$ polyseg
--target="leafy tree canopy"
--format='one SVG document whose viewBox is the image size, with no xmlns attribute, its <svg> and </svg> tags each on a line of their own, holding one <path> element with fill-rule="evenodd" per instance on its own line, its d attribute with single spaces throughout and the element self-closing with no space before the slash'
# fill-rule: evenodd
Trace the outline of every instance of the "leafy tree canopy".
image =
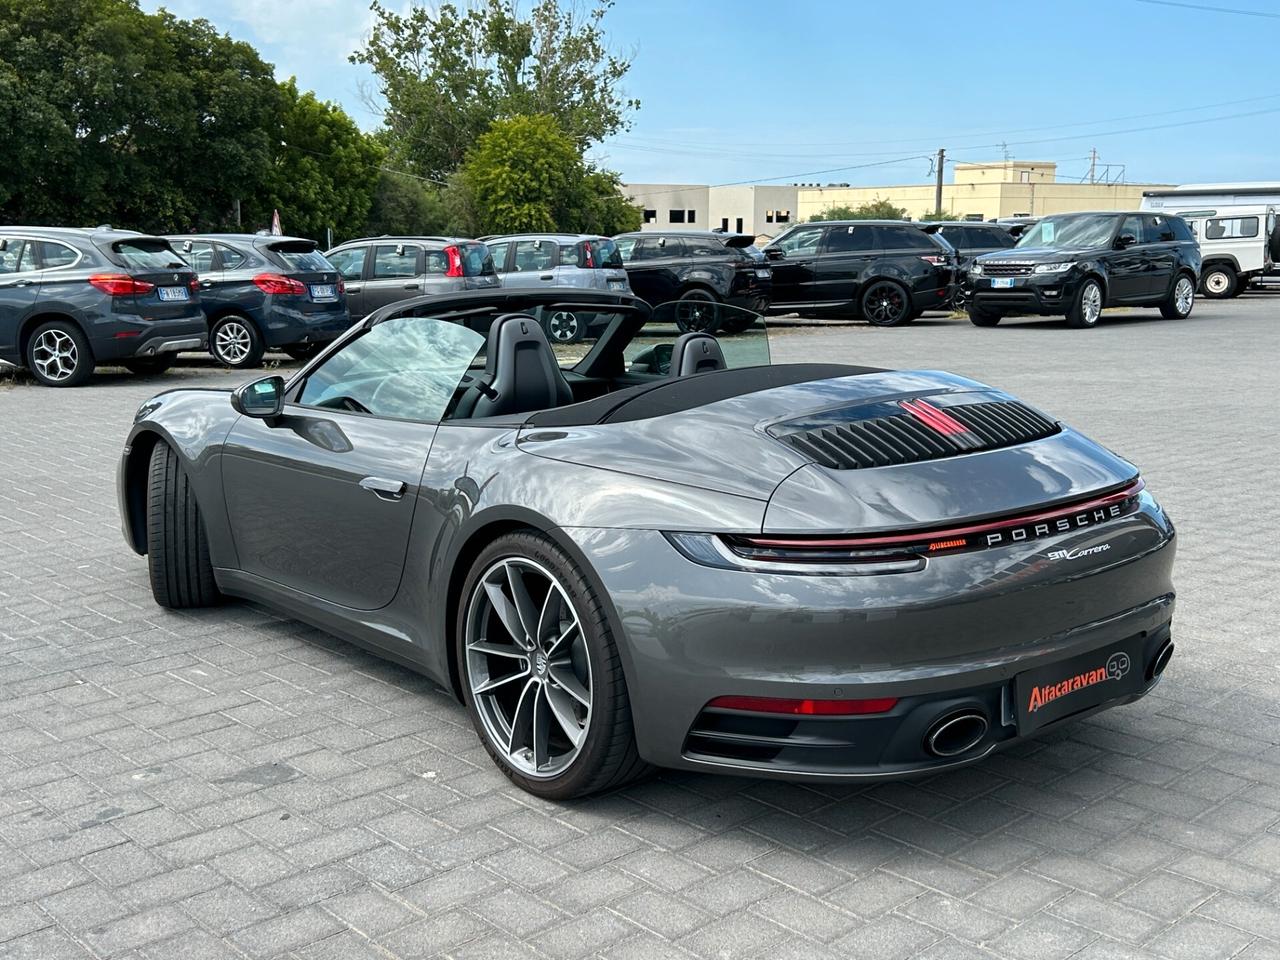
<svg viewBox="0 0 1280 960">
<path fill-rule="evenodd" d="M 832 206 L 810 217 L 810 221 L 861 220 L 907 220 L 907 210 L 892 204 L 889 200 L 876 198 L 876 200 L 854 207 L 847 205 Z"/>
</svg>

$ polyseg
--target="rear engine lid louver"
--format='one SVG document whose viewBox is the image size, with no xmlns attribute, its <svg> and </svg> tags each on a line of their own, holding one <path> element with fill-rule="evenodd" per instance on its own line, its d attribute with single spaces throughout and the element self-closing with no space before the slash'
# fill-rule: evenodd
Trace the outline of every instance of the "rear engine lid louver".
<svg viewBox="0 0 1280 960">
<path fill-rule="evenodd" d="M 1061 430 L 1057 423 L 1017 401 L 1003 400 L 941 404 L 918 398 L 857 405 L 772 425 L 767 432 L 825 467 L 837 470 L 870 468 L 938 459 L 1030 442 L 1054 435 Z"/>
</svg>

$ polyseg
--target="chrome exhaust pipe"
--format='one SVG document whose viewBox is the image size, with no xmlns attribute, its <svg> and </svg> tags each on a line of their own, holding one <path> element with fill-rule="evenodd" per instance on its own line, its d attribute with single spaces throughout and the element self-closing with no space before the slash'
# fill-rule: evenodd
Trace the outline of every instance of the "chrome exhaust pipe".
<svg viewBox="0 0 1280 960">
<path fill-rule="evenodd" d="M 985 737 L 989 728 L 989 722 L 984 714 L 975 710 L 965 710 L 945 717 L 933 725 L 926 734 L 925 747 L 928 752 L 937 757 L 953 757 L 964 753 L 976 747 Z"/>
<path fill-rule="evenodd" d="M 1171 659 L 1175 648 L 1172 641 L 1166 641 L 1154 657 L 1149 666 L 1147 672 L 1147 680 L 1151 681 L 1158 677 L 1163 673 Z"/>
</svg>

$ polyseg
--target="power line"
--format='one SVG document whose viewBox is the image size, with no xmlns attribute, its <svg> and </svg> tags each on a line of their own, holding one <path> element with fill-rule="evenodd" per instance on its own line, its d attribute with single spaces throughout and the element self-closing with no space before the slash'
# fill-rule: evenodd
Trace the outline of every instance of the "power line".
<svg viewBox="0 0 1280 960">
<path fill-rule="evenodd" d="M 1280 13 L 1219 7 L 1205 4 L 1182 2 L 1178 0 L 1137 0 L 1141 2 L 1156 5 L 1189 9 L 1217 13 L 1273 19 L 1280 19 Z"/>
</svg>

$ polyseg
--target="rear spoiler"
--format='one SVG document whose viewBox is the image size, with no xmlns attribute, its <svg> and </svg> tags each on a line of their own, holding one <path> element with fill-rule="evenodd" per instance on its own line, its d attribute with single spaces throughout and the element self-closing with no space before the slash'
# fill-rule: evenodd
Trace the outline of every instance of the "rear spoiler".
<svg viewBox="0 0 1280 960">
<path fill-rule="evenodd" d="M 738 234 L 734 235 L 726 235 L 724 239 L 725 245 L 731 248 L 744 248 L 753 245 L 755 241 L 754 236 L 743 234 Z"/>
</svg>

